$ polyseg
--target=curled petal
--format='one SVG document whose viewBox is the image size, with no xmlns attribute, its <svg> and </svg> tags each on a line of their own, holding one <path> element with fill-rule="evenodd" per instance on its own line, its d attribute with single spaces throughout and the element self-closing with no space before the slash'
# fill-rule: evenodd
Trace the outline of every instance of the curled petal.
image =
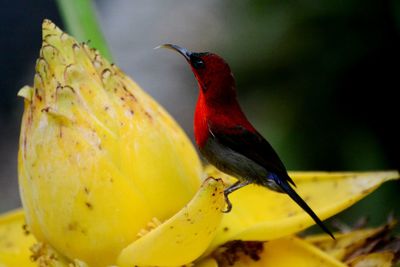
<svg viewBox="0 0 400 267">
<path fill-rule="evenodd" d="M 394 254 L 390 252 L 386 251 L 384 252 L 379 252 L 366 255 L 361 255 L 348 262 L 348 266 L 351 267 L 364 267 L 368 266 L 375 267 L 373 266 L 385 267 L 389 267 L 393 266 Z"/>
<path fill-rule="evenodd" d="M 393 236 L 391 232 L 396 225 L 397 221 L 391 219 L 388 223 L 380 227 L 355 230 L 344 233 L 336 234 L 336 240 L 332 240 L 325 235 L 314 235 L 306 237 L 305 240 L 338 260 L 348 263 L 352 266 L 363 266 L 364 262 L 367 266 L 392 266 L 387 264 L 394 260 L 398 260 L 400 252 L 400 238 Z M 367 263 L 375 261 L 377 262 L 382 262 L 381 264 L 369 265 Z"/>
<path fill-rule="evenodd" d="M 255 240 L 262 241 L 275 239 L 298 232 L 314 224 L 311 218 L 294 203 L 287 195 L 278 193 L 256 185 L 250 185 L 230 195 L 233 206 L 232 211 L 224 217 L 209 251 L 230 240 Z M 376 189 L 379 185 L 386 181 L 397 179 L 400 175 L 395 171 L 387 172 L 332 173 L 324 172 L 295 172 L 289 173 L 297 185 L 297 191 L 321 219 L 325 219 L 347 208 Z M 218 175 L 214 169 L 213 174 L 216 178 L 224 175 Z"/>
<path fill-rule="evenodd" d="M 123 267 L 128 266 L 179 266 L 189 263 L 197 258 L 204 252 L 214 236 L 223 214 L 221 211 L 224 207 L 223 184 L 221 180 L 216 180 L 212 178 L 208 178 L 203 184 L 199 191 L 189 204 L 171 218 L 160 225 L 141 238 L 134 242 L 123 250 L 118 259 L 118 264 Z"/>
</svg>

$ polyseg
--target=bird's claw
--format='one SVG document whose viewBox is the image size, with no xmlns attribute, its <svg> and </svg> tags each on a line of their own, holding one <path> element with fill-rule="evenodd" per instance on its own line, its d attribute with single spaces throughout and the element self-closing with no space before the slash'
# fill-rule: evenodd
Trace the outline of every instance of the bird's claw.
<svg viewBox="0 0 400 267">
<path fill-rule="evenodd" d="M 221 211 L 224 213 L 228 213 L 230 212 L 232 208 L 232 204 L 229 199 L 228 197 L 228 193 L 227 195 L 224 191 L 225 201 L 227 205 L 226 209 Z"/>
</svg>

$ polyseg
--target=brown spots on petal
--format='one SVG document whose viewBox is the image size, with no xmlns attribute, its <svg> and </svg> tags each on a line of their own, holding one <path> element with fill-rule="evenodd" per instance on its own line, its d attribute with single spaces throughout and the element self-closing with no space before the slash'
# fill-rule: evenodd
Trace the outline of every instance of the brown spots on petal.
<svg viewBox="0 0 400 267">
<path fill-rule="evenodd" d="M 35 93 L 34 94 L 37 99 L 41 102 L 42 102 L 42 99 L 43 101 L 41 94 L 40 96 L 38 88 L 35 88 Z"/>
<path fill-rule="evenodd" d="M 58 89 L 68 89 L 73 93 L 75 93 L 75 89 L 71 86 L 70 85 L 66 85 L 62 86 L 61 85 L 56 88 Z"/>
<path fill-rule="evenodd" d="M 85 235 L 86 233 L 87 235 L 87 230 L 81 225 L 76 221 L 73 221 L 71 222 L 67 225 L 67 229 L 68 231 L 79 232 Z"/>
<path fill-rule="evenodd" d="M 85 202 L 86 207 L 90 210 L 94 209 L 93 208 L 93 205 L 89 202 Z"/>
<path fill-rule="evenodd" d="M 289 217 L 292 217 L 296 215 L 298 213 L 294 211 L 291 211 L 287 213 L 288 218 Z"/>
<path fill-rule="evenodd" d="M 79 51 L 80 50 L 80 46 L 76 43 L 75 42 L 72 46 L 72 48 L 75 53 Z"/>
<path fill-rule="evenodd" d="M 24 224 L 23 224 L 22 228 L 25 235 L 29 235 L 30 233 L 29 227 L 26 223 Z"/>
<path fill-rule="evenodd" d="M 103 82 L 103 83 L 108 79 L 111 77 L 112 73 L 110 69 L 107 68 L 105 69 L 101 72 L 101 75 L 100 75 Z"/>
<path fill-rule="evenodd" d="M 11 241 L 8 240 L 6 241 L 1 245 L 8 249 L 12 248 L 14 245 L 15 244 Z"/>
<path fill-rule="evenodd" d="M 59 50 L 54 46 L 50 44 L 46 44 L 44 45 L 43 45 L 40 51 L 40 56 L 48 60 L 51 59 L 51 60 L 55 58 L 56 54 L 59 54 Z M 50 56 L 47 52 L 51 53 L 51 58 L 48 58 L 48 56 Z"/>
<path fill-rule="evenodd" d="M 371 192 L 371 189 L 369 188 L 367 189 L 362 190 L 361 194 L 364 195 L 365 195 Z"/>
<path fill-rule="evenodd" d="M 121 82 L 123 90 L 126 92 L 126 96 L 127 95 L 131 98 L 132 98 L 136 103 L 137 99 L 127 88 L 125 84 Z"/>
<path fill-rule="evenodd" d="M 149 118 L 151 120 L 153 120 L 153 118 L 151 114 L 149 112 L 145 111 L 145 116 Z"/>
<path fill-rule="evenodd" d="M 79 227 L 79 226 L 78 222 L 74 221 L 72 222 L 71 222 L 67 225 L 67 229 L 70 231 L 76 231 Z"/>
<path fill-rule="evenodd" d="M 46 41 L 46 39 L 48 39 L 50 37 L 56 37 L 57 35 L 53 33 L 49 33 L 45 35 L 44 35 L 42 39 L 42 41 Z"/>
<path fill-rule="evenodd" d="M 99 69 L 103 66 L 103 62 L 101 58 L 97 53 L 92 61 L 93 66 L 97 69 Z"/>
<path fill-rule="evenodd" d="M 48 113 L 50 109 L 50 107 L 49 106 L 44 108 L 40 111 L 43 112 Z"/>
</svg>

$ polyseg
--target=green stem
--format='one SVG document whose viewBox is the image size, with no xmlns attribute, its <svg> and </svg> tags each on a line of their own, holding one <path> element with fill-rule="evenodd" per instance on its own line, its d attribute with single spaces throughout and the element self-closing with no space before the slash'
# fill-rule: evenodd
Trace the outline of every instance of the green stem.
<svg viewBox="0 0 400 267">
<path fill-rule="evenodd" d="M 90 46 L 95 48 L 99 50 L 103 57 L 107 58 L 108 60 L 112 60 L 112 57 L 102 33 L 97 20 L 94 7 L 91 0 L 57 0 L 58 7 L 68 32 L 72 35 L 78 40 L 82 42 L 86 42 L 90 41 Z"/>
</svg>

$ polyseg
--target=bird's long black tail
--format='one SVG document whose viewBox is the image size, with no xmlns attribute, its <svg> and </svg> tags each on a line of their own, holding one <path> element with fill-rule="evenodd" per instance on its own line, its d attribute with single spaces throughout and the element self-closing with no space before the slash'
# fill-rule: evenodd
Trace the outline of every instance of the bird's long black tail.
<svg viewBox="0 0 400 267">
<path fill-rule="evenodd" d="M 309 214 L 309 215 L 322 230 L 328 234 L 334 239 L 335 239 L 334 235 L 332 233 L 324 224 L 314 212 L 308 205 L 297 193 L 289 184 L 287 181 L 282 180 L 282 179 L 277 177 L 277 179 L 275 179 L 276 184 L 277 183 L 284 193 L 288 194 L 292 200 L 294 200 L 303 210 Z"/>
</svg>

